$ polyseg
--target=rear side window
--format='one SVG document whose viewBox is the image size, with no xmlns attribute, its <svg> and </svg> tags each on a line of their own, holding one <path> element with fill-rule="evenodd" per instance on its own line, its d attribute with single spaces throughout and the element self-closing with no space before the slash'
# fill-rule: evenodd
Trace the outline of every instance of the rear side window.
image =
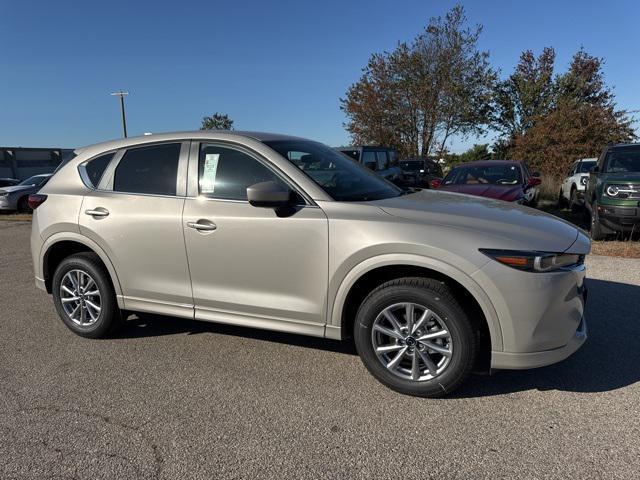
<svg viewBox="0 0 640 480">
<path fill-rule="evenodd" d="M 256 159 L 238 150 L 214 145 L 203 145 L 200 152 L 199 165 L 199 189 L 202 196 L 212 198 L 234 200 L 247 200 L 246 188 L 254 184 L 266 181 L 272 181 L 286 185 L 276 174 Z"/>
<path fill-rule="evenodd" d="M 90 182 L 90 186 L 96 189 L 106 169 L 113 157 L 115 153 L 109 153 L 95 158 L 87 163 L 85 166 L 85 170 L 87 179 Z"/>
<path fill-rule="evenodd" d="M 378 151 L 376 152 L 377 164 L 377 169 L 380 170 L 385 170 L 389 168 L 389 164 L 388 160 L 387 153 L 386 151 Z"/>
<path fill-rule="evenodd" d="M 179 159 L 181 143 L 167 144 L 131 149 L 127 150 L 115 170 L 113 187 L 113 191 L 133 193 L 168 195 L 176 195 L 176 188 Z"/>
</svg>

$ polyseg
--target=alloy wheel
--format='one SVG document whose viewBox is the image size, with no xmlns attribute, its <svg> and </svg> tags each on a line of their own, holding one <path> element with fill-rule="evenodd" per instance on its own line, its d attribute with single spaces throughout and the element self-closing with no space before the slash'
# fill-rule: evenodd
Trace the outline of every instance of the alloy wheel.
<svg viewBox="0 0 640 480">
<path fill-rule="evenodd" d="M 415 303 L 403 302 L 387 307 L 379 313 L 373 324 L 371 335 L 373 349 L 380 362 L 385 366 L 388 371 L 401 378 L 419 382 L 432 379 L 443 373 L 450 363 L 454 347 L 450 332 L 444 320 L 431 310 L 424 306 Z"/>
<path fill-rule="evenodd" d="M 68 318 L 78 326 L 85 327 L 93 325 L 99 318 L 102 306 L 101 295 L 99 288 L 94 280 L 86 271 L 75 269 L 66 273 L 63 278 L 60 285 L 60 298 L 64 311 Z"/>
</svg>

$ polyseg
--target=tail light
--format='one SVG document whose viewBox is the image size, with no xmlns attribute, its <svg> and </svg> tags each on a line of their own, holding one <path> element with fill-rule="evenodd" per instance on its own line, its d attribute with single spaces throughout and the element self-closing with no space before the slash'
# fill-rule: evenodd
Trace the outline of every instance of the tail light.
<svg viewBox="0 0 640 480">
<path fill-rule="evenodd" d="M 438 189 L 441 185 L 441 180 L 439 179 L 434 179 L 430 181 L 430 185 L 432 189 Z"/>
<path fill-rule="evenodd" d="M 47 195 L 39 194 L 31 194 L 28 198 L 28 205 L 30 209 L 34 210 L 44 203 L 47 199 Z"/>
</svg>

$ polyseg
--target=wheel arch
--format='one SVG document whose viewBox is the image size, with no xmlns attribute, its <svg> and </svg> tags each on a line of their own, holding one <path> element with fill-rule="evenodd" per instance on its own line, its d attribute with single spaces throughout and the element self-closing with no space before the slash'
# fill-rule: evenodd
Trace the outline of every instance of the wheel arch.
<svg viewBox="0 0 640 480">
<path fill-rule="evenodd" d="M 51 283 L 55 269 L 63 259 L 75 253 L 84 252 L 90 252 L 94 253 L 98 256 L 108 272 L 115 292 L 119 307 L 123 309 L 122 298 L 122 292 L 119 280 L 116 272 L 111 261 L 105 252 L 94 242 L 90 239 L 82 235 L 74 233 L 66 232 L 67 233 L 50 236 L 44 243 L 41 249 L 40 260 L 40 268 L 43 276 L 46 292 L 51 293 Z"/>
<path fill-rule="evenodd" d="M 391 279 L 407 276 L 421 276 L 438 280 L 445 283 L 463 298 L 463 307 L 470 308 L 480 322 L 481 328 L 486 328 L 487 353 L 490 357 L 491 350 L 503 350 L 502 333 L 495 308 L 487 295 L 470 276 L 456 268 L 439 260 L 415 255 L 388 254 L 368 259 L 352 268 L 343 279 L 331 304 L 329 330 L 326 335 L 344 339 L 350 337 L 357 306 L 371 289 Z"/>
</svg>

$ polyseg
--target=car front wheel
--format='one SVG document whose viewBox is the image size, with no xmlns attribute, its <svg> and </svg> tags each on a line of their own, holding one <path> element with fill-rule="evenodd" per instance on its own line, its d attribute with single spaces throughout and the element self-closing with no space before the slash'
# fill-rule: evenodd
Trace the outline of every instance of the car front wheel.
<svg viewBox="0 0 640 480">
<path fill-rule="evenodd" d="M 594 202 L 592 206 L 591 213 L 591 225 L 590 232 L 592 240 L 596 240 L 597 241 L 606 239 L 606 233 L 603 226 L 602 226 L 599 218 L 597 202 Z"/>
<path fill-rule="evenodd" d="M 405 394 L 424 397 L 437 397 L 447 394 L 462 384 L 473 368 L 479 346 L 478 332 L 473 329 L 468 317 L 445 285 L 432 279 L 413 277 L 393 280 L 382 285 L 371 292 L 359 308 L 354 326 L 354 337 L 357 350 L 366 368 L 382 383 L 392 389 Z"/>
</svg>

